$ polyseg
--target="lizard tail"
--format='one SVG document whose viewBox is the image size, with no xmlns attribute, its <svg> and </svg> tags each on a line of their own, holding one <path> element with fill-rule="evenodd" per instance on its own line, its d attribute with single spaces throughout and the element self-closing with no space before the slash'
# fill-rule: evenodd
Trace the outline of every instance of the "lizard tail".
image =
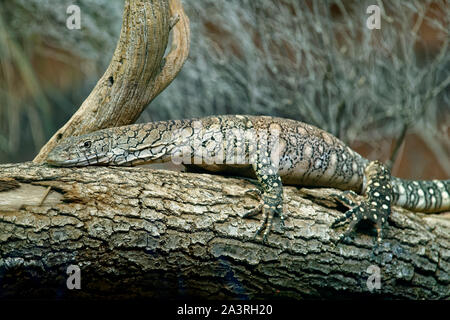
<svg viewBox="0 0 450 320">
<path fill-rule="evenodd" d="M 450 180 L 431 180 L 427 181 L 415 180 L 406 180 L 394 177 L 392 177 L 391 182 L 393 190 L 393 204 L 403 207 L 412 211 L 425 212 L 437 212 L 450 211 Z"/>
</svg>

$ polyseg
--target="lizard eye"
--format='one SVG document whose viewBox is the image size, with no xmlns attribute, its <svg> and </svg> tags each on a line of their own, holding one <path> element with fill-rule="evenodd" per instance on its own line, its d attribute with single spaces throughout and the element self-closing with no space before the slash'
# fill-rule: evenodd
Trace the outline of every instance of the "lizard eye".
<svg viewBox="0 0 450 320">
<path fill-rule="evenodd" d="M 85 141 L 82 145 L 83 147 L 87 149 L 91 147 L 91 141 Z"/>
</svg>

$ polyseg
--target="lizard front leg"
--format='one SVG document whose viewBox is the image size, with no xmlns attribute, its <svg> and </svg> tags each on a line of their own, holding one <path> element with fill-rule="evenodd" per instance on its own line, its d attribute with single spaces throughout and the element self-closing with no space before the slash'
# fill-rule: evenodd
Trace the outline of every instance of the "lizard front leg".
<svg viewBox="0 0 450 320">
<path fill-rule="evenodd" d="M 366 185 L 363 191 L 365 198 L 358 206 L 352 200 L 347 197 L 337 196 L 337 199 L 347 206 L 352 208 L 346 212 L 344 216 L 336 219 L 332 225 L 333 227 L 347 220 L 351 220 L 345 233 L 341 235 L 340 240 L 353 233 L 358 223 L 363 220 L 368 220 L 375 223 L 377 231 L 377 240 L 379 244 L 383 237 L 383 233 L 391 211 L 392 191 L 391 182 L 391 176 L 389 171 L 383 164 L 378 161 L 373 161 L 366 167 L 365 174 Z M 351 191 L 343 194 L 346 195 L 352 195 Z"/>
<path fill-rule="evenodd" d="M 256 164 L 252 165 L 259 183 L 262 189 L 261 202 L 257 207 L 247 212 L 243 217 L 249 217 L 262 212 L 263 214 L 263 222 L 256 232 L 255 237 L 265 229 L 263 236 L 263 241 L 266 241 L 272 227 L 273 219 L 275 215 L 280 216 L 282 226 L 284 226 L 283 205 L 283 190 L 280 176 L 276 167 L 270 163 L 270 158 L 264 158 Z"/>
</svg>

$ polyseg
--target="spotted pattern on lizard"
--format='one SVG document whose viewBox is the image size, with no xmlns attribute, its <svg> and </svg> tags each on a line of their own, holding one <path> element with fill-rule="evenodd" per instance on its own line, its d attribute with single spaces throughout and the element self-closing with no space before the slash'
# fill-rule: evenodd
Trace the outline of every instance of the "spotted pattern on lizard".
<svg viewBox="0 0 450 320">
<path fill-rule="evenodd" d="M 375 222 L 380 242 L 392 205 L 398 205 L 414 211 L 435 212 L 450 210 L 450 180 L 412 181 L 392 177 L 384 165 L 377 161 L 371 162 L 352 150 L 337 138 L 323 130 L 308 124 L 288 119 L 263 116 L 225 115 L 194 119 L 163 121 L 104 129 L 92 133 L 65 139 L 48 154 L 47 162 L 53 166 L 123 165 L 127 166 L 149 163 L 171 161 L 184 164 L 189 167 L 197 167 L 210 172 L 225 173 L 257 178 L 262 189 L 260 206 L 244 214 L 250 216 L 262 211 L 264 220 L 257 233 L 264 231 L 262 239 L 266 239 L 271 229 L 274 216 L 279 215 L 284 222 L 282 184 L 291 185 L 331 187 L 363 194 L 365 198 L 362 203 L 357 204 L 346 198 L 345 194 L 337 199 L 352 208 L 341 218 L 337 219 L 334 225 L 350 219 L 349 228 L 345 234 L 349 234 L 360 220 L 367 219 Z"/>
</svg>

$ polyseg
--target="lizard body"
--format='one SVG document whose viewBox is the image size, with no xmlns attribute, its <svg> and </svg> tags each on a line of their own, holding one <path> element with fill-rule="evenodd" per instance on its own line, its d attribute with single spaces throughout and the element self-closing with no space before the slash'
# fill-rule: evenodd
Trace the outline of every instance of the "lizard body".
<svg viewBox="0 0 450 320">
<path fill-rule="evenodd" d="M 366 195 L 366 200 L 358 206 L 346 197 L 337 197 L 340 201 L 351 208 L 342 219 L 337 219 L 336 224 L 350 218 L 350 225 L 345 235 L 349 234 L 359 220 L 370 219 L 376 224 L 380 240 L 383 227 L 387 222 L 391 205 L 398 205 L 413 211 L 436 212 L 450 210 L 450 180 L 416 181 L 399 179 L 390 175 L 389 171 L 378 161 L 371 162 L 352 150 L 337 138 L 323 130 L 308 124 L 293 120 L 266 116 L 223 115 L 194 119 L 163 121 L 104 129 L 92 133 L 65 139 L 51 151 L 47 159 L 48 164 L 59 166 L 114 165 L 133 165 L 148 163 L 172 161 L 202 168 L 207 171 L 220 172 L 228 171 L 238 175 L 256 177 L 262 188 L 262 199 L 259 206 L 244 216 L 249 216 L 263 211 L 264 221 L 257 233 L 265 227 L 264 240 L 271 228 L 273 216 L 279 214 L 283 223 L 283 184 L 309 186 L 332 187 Z"/>
</svg>

